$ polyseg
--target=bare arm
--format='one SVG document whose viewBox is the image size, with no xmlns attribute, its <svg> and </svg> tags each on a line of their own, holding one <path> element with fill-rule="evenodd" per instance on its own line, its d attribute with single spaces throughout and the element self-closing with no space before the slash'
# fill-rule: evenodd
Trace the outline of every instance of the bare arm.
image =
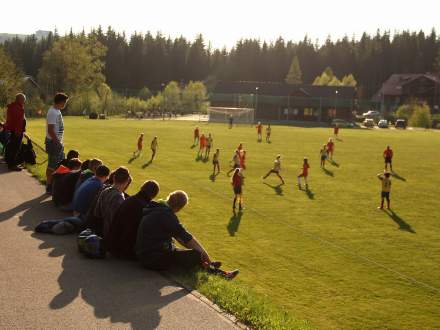
<svg viewBox="0 0 440 330">
<path fill-rule="evenodd" d="M 48 124 L 48 133 L 51 138 L 53 142 L 59 143 L 61 141 L 59 141 L 57 136 L 55 132 L 55 125 L 53 124 Z"/>
</svg>

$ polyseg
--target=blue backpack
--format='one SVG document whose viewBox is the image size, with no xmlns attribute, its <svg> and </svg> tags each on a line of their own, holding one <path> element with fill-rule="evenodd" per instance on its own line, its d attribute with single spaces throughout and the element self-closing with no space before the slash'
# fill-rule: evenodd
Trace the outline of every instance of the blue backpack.
<svg viewBox="0 0 440 330">
<path fill-rule="evenodd" d="M 77 243 L 79 252 L 85 255 L 86 257 L 94 259 L 100 259 L 105 258 L 106 254 L 102 238 L 94 234 L 91 229 L 86 229 L 79 234 L 77 238 Z"/>
</svg>

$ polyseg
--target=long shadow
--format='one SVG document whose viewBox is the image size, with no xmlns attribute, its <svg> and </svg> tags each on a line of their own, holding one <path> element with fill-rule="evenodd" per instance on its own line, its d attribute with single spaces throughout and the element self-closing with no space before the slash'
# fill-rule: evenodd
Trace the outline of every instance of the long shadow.
<svg viewBox="0 0 440 330">
<path fill-rule="evenodd" d="M 282 196 L 283 196 L 283 191 L 282 187 L 283 185 L 282 183 L 275 186 L 267 183 L 265 182 L 263 182 L 265 185 L 273 189 L 277 195 Z"/>
<path fill-rule="evenodd" d="M 323 172 L 327 175 L 333 177 L 334 177 L 334 172 L 330 170 L 329 170 L 326 168 L 322 168 Z"/>
<path fill-rule="evenodd" d="M 128 164 L 130 164 L 139 157 L 137 156 L 133 156 L 128 160 Z"/>
<path fill-rule="evenodd" d="M 388 210 L 384 212 L 397 224 L 398 224 L 400 230 L 406 231 L 410 233 L 414 234 L 416 233 L 412 228 L 410 224 L 409 224 L 397 214 L 393 211 L 392 210 Z"/>
<path fill-rule="evenodd" d="M 329 160 L 329 163 L 334 166 L 339 168 L 340 166 L 340 164 L 333 160 Z"/>
<path fill-rule="evenodd" d="M 113 323 L 123 323 L 136 330 L 147 329 L 155 329 L 159 326 L 161 319 L 160 310 L 167 305 L 185 296 L 187 292 L 182 289 L 170 287 L 168 281 L 152 272 L 143 269 L 135 262 L 111 259 L 95 260 L 84 258 L 77 252 L 76 243 L 71 237 L 33 233 L 31 237 L 41 241 L 39 249 L 48 251 L 49 257 L 62 257 L 62 271 L 58 278 L 59 291 L 48 304 L 51 309 L 60 310 L 68 306 L 76 299 L 80 297 L 88 304 L 93 307 L 95 317 L 101 319 L 108 319 Z M 50 201 L 41 202 L 37 199 L 31 202 L 32 206 L 23 213 L 18 224 L 26 230 L 33 230 L 38 223 L 49 217 L 59 217 L 60 213 L 52 206 Z"/>
<path fill-rule="evenodd" d="M 405 178 L 394 172 L 391 173 L 392 177 L 402 181 L 406 182 L 406 178 Z"/>
<path fill-rule="evenodd" d="M 144 169 L 151 165 L 152 163 L 151 159 L 150 161 L 149 161 L 143 165 L 142 164 L 142 169 Z"/>
<path fill-rule="evenodd" d="M 11 218 L 21 212 L 27 210 L 37 203 L 41 203 L 44 200 L 48 198 L 48 194 L 43 194 L 31 200 L 22 203 L 18 205 L 13 208 L 6 211 L 0 213 L 0 222 L 7 220 Z"/>
<path fill-rule="evenodd" d="M 307 187 L 304 191 L 309 199 L 314 200 L 314 198 L 315 194 L 308 188 Z"/>
<path fill-rule="evenodd" d="M 229 221 L 228 226 L 227 224 L 227 229 L 230 235 L 231 236 L 235 236 L 236 232 L 238 231 L 241 220 L 243 213 L 244 212 L 239 211 L 238 213 L 234 212 Z"/>
</svg>

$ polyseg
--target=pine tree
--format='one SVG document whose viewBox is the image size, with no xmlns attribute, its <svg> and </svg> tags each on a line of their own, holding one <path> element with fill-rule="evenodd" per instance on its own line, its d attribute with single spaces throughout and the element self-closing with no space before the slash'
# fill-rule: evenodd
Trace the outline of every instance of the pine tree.
<svg viewBox="0 0 440 330">
<path fill-rule="evenodd" d="M 289 71 L 284 81 L 288 84 L 301 84 L 302 82 L 302 72 L 300 66 L 299 60 L 297 56 L 295 56 L 292 60 L 289 70 Z"/>
</svg>

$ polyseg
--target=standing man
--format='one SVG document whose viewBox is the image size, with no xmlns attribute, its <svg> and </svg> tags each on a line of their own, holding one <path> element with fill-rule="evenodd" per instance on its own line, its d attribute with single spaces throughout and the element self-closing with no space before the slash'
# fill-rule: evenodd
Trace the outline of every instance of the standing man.
<svg viewBox="0 0 440 330">
<path fill-rule="evenodd" d="M 152 154 L 150 162 L 151 163 L 154 159 L 155 158 L 158 146 L 158 140 L 157 136 L 155 136 L 152 141 L 151 144 L 151 148 Z"/>
<path fill-rule="evenodd" d="M 386 146 L 388 147 L 384 150 L 383 155 L 385 163 L 385 170 L 388 170 L 388 165 L 389 163 L 391 173 L 393 171 L 392 166 L 393 151 L 390 146 Z"/>
<path fill-rule="evenodd" d="M 65 108 L 69 97 L 63 93 L 57 93 L 54 98 L 54 104 L 49 109 L 47 115 L 47 127 L 45 145 L 48 156 L 48 164 L 46 172 L 47 183 L 46 188 L 46 193 L 51 194 L 52 188 L 52 175 L 58 165 L 64 159 L 64 147 L 63 143 L 64 125 L 61 111 Z"/>
<path fill-rule="evenodd" d="M 25 130 L 26 121 L 24 111 L 24 105 L 26 101 L 26 95 L 20 93 L 15 96 L 15 101 L 7 106 L 7 113 L 6 117 L 5 130 L 9 132 L 10 135 L 5 154 L 5 160 L 8 166 L 8 169 L 12 171 L 21 171 L 22 167 L 18 167 L 18 155 L 20 151 L 22 142 L 23 134 Z"/>
<path fill-rule="evenodd" d="M 260 142 L 262 141 L 262 133 L 263 127 L 261 123 L 262 122 L 258 122 L 257 127 L 256 125 L 257 133 L 257 141 Z"/>
</svg>

